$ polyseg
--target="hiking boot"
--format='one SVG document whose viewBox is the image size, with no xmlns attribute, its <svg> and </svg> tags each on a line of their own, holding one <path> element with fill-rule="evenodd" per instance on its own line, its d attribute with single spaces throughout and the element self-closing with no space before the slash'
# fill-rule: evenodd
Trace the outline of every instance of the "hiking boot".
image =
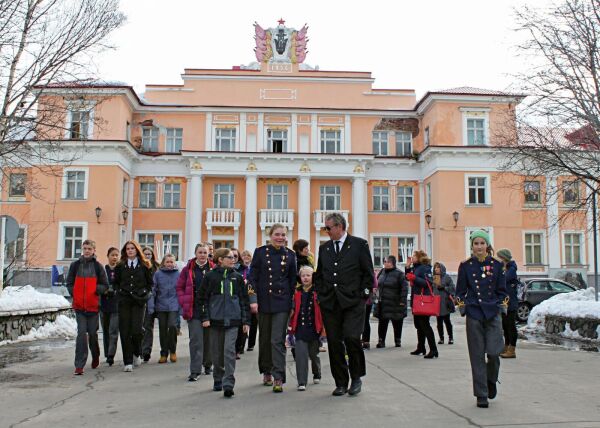
<svg viewBox="0 0 600 428">
<path fill-rule="evenodd" d="M 158 363 L 161 364 L 167 363 L 167 356 L 163 355 L 161 355 L 159 359 Z"/>
<path fill-rule="evenodd" d="M 176 363 L 177 361 L 177 357 L 176 353 L 171 353 L 170 356 L 170 362 L 172 363 Z"/>
<path fill-rule="evenodd" d="M 505 358 L 516 358 L 516 356 L 515 347 L 510 345 L 505 348 L 507 348 L 504 352 L 500 354 L 500 357 Z"/>
</svg>

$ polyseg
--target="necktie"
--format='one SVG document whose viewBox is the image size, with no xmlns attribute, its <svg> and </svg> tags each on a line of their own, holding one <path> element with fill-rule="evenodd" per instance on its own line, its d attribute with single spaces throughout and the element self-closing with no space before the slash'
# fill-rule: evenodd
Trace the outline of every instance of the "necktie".
<svg viewBox="0 0 600 428">
<path fill-rule="evenodd" d="M 340 241 L 335 241 L 335 246 L 336 254 L 339 254 L 340 252 L 340 246 L 339 248 Z"/>
<path fill-rule="evenodd" d="M 134 262 L 132 261 L 130 261 L 130 268 L 133 269 L 134 267 Z"/>
</svg>

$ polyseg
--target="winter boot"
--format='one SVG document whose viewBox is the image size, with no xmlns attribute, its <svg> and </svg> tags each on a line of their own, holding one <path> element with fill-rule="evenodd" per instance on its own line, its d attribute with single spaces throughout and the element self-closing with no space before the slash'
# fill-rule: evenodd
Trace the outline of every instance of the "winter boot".
<svg viewBox="0 0 600 428">
<path fill-rule="evenodd" d="M 508 345 L 506 351 L 500 354 L 500 357 L 505 358 L 516 358 L 515 346 Z"/>
<path fill-rule="evenodd" d="M 176 353 L 170 353 L 170 359 L 171 363 L 176 363 L 177 361 L 177 357 Z"/>
<path fill-rule="evenodd" d="M 167 362 L 167 356 L 165 355 L 161 355 L 159 359 L 159 364 L 163 364 Z"/>
</svg>

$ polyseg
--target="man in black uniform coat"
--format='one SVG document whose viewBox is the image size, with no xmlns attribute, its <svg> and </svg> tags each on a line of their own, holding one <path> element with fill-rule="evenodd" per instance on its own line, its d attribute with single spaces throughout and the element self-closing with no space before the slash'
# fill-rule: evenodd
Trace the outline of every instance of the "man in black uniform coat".
<svg viewBox="0 0 600 428">
<path fill-rule="evenodd" d="M 374 278 L 373 264 L 367 241 L 347 234 L 345 218 L 339 213 L 332 213 L 326 216 L 325 227 L 331 240 L 319 246 L 318 264 L 314 280 L 328 341 L 330 365 L 336 385 L 333 395 L 340 396 L 346 394 L 355 395 L 360 392 L 362 383 L 360 378 L 366 374 L 365 358 L 360 339 L 363 328 L 365 312 L 365 304 L 373 288 Z M 345 353 L 348 353 L 348 364 L 345 358 Z M 352 382 L 348 390 L 348 383 L 351 378 Z"/>
</svg>

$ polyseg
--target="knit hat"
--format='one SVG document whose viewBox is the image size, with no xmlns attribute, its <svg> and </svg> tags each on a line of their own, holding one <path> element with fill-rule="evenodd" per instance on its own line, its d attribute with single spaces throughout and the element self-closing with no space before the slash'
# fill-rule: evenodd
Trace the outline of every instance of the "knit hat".
<svg viewBox="0 0 600 428">
<path fill-rule="evenodd" d="M 470 239 L 471 247 L 475 238 L 481 238 L 485 240 L 487 245 L 491 245 L 490 240 L 489 234 L 486 231 L 482 230 L 475 230 L 477 231 L 473 231 L 470 235 Z"/>
<path fill-rule="evenodd" d="M 497 256 L 507 261 L 509 261 L 512 259 L 512 255 L 510 250 L 506 248 L 501 248 L 503 249 L 499 249 L 496 253 Z"/>
</svg>

